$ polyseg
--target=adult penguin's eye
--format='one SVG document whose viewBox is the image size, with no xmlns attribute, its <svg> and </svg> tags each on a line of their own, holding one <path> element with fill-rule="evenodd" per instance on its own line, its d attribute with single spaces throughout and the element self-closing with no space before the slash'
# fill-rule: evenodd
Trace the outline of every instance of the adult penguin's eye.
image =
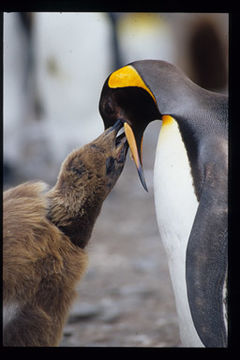
<svg viewBox="0 0 240 360">
<path fill-rule="evenodd" d="M 106 103 L 104 109 L 106 114 L 109 115 L 113 115 L 114 111 L 114 110 L 111 103 L 109 101 L 107 102 Z"/>
</svg>

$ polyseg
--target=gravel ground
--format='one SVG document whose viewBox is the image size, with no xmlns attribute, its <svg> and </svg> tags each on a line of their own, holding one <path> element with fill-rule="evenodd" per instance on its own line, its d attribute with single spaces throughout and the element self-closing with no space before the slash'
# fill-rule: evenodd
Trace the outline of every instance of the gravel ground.
<svg viewBox="0 0 240 360">
<path fill-rule="evenodd" d="M 159 236 L 155 215 L 152 183 L 154 156 L 159 128 L 159 122 L 155 122 L 148 127 L 144 139 L 143 160 L 146 180 L 150 193 L 146 193 L 142 187 L 138 178 L 134 163 L 128 158 L 122 174 L 115 187 L 104 203 L 101 214 L 97 220 L 90 242 L 87 249 L 89 256 L 89 264 L 87 272 L 78 286 L 78 296 L 71 309 L 68 320 L 64 328 L 63 336 L 60 346 L 65 347 L 83 346 L 88 347 L 180 347 L 176 312 L 174 300 L 167 264 L 166 255 Z M 28 179 L 22 174 L 15 177 L 13 185 Z M 4 188 L 10 187 L 6 182 Z"/>
</svg>

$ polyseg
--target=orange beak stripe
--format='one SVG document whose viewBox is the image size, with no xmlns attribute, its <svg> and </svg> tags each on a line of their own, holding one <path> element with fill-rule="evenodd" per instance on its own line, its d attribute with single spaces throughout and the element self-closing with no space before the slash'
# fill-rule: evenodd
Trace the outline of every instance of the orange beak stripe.
<svg viewBox="0 0 240 360">
<path fill-rule="evenodd" d="M 137 146 L 134 134 L 131 127 L 127 124 L 129 123 L 124 122 L 124 128 L 126 137 L 131 151 L 131 155 L 138 169 L 140 165 L 140 163 L 141 163 L 139 158 Z"/>
<path fill-rule="evenodd" d="M 138 173 L 139 176 L 142 184 L 145 190 L 148 191 L 145 180 L 143 172 L 142 163 L 142 159 L 140 158 L 139 157 L 137 146 L 134 134 L 132 130 L 132 129 L 128 123 L 124 122 L 124 127 L 125 133 L 130 149 L 131 153 L 131 157 L 132 157 L 136 165 Z M 142 139 L 141 141 L 141 153 L 142 151 Z"/>
</svg>

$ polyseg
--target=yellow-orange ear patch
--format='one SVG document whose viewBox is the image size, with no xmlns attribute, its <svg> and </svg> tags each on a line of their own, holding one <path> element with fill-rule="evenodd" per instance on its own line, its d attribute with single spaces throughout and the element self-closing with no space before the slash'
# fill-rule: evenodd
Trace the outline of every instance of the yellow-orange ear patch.
<svg viewBox="0 0 240 360">
<path fill-rule="evenodd" d="M 150 94 L 156 104 L 156 100 L 150 89 L 146 86 L 142 79 L 134 67 L 130 65 L 127 65 L 117 70 L 110 75 L 108 82 L 108 86 L 111 88 L 132 87 L 140 87 L 147 91 Z"/>
</svg>

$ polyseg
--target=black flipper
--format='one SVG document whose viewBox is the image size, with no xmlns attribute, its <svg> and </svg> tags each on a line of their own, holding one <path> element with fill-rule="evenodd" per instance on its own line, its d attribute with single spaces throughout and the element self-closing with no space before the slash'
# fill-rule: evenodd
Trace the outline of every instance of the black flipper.
<svg viewBox="0 0 240 360">
<path fill-rule="evenodd" d="M 188 243 L 186 258 L 186 274 L 187 290 L 190 309 L 194 324 L 198 334 L 201 340 L 206 347 L 227 347 L 227 336 L 224 319 L 223 302 L 223 292 L 224 282 L 226 278 L 228 257 L 227 255 L 228 247 L 227 228 L 228 224 L 227 211 L 227 150 L 224 141 L 212 147 L 212 156 L 210 149 L 202 156 L 201 161 L 204 167 L 203 172 L 205 175 L 198 209 Z"/>
</svg>

